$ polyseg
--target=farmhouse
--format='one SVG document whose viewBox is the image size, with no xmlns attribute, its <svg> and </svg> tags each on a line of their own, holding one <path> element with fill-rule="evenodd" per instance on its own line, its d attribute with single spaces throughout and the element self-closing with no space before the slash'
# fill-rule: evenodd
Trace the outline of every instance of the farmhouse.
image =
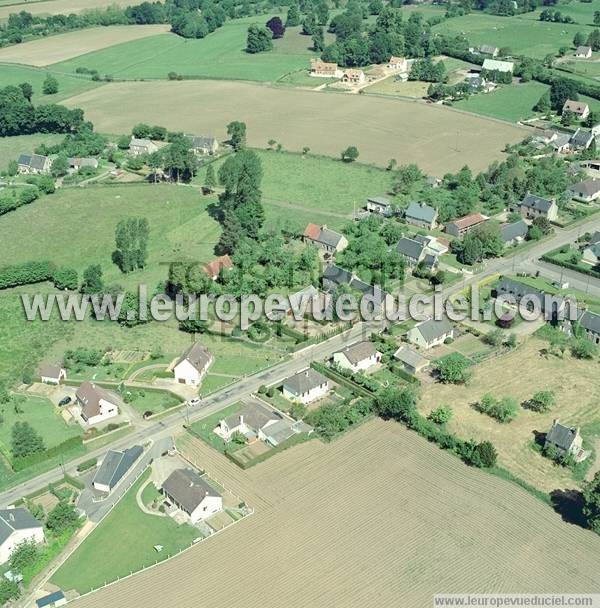
<svg viewBox="0 0 600 608">
<path fill-rule="evenodd" d="M 392 205 L 388 198 L 382 197 L 371 197 L 367 199 L 366 208 L 368 212 L 381 214 L 387 216 L 391 215 L 392 211 Z"/>
<path fill-rule="evenodd" d="M 597 266 L 600 262 L 600 243 L 595 243 L 589 245 L 583 249 L 582 256 L 582 261 L 593 266 Z"/>
<path fill-rule="evenodd" d="M 414 344 L 426 349 L 429 349 L 442 344 L 449 338 L 454 338 L 454 327 L 446 317 L 439 320 L 431 319 L 417 323 L 407 334 L 408 340 Z"/>
<path fill-rule="evenodd" d="M 359 69 L 349 69 L 344 72 L 342 78 L 342 82 L 343 82 L 355 85 L 362 84 L 366 81 L 366 77 L 363 71 Z"/>
<path fill-rule="evenodd" d="M 348 242 L 345 236 L 332 230 L 328 229 L 326 225 L 320 226 L 316 224 L 310 223 L 306 227 L 303 234 L 303 240 L 312 242 L 329 254 L 333 254 L 344 250 L 348 246 Z"/>
<path fill-rule="evenodd" d="M 219 145 L 217 139 L 211 136 L 204 136 L 186 135 L 190 143 L 190 147 L 196 155 L 214 155 L 218 151 Z"/>
<path fill-rule="evenodd" d="M 423 202 L 419 203 L 413 202 L 408 207 L 405 212 L 405 219 L 407 223 L 430 230 L 434 228 L 436 225 L 438 214 L 437 209 L 429 206 Z"/>
<path fill-rule="evenodd" d="M 86 167 L 97 169 L 99 164 L 97 159 L 92 157 L 71 157 L 67 159 L 70 168 L 76 170 Z"/>
<path fill-rule="evenodd" d="M 209 367 L 213 361 L 213 357 L 206 347 L 199 342 L 196 342 L 187 349 L 179 360 L 173 365 L 173 370 L 176 382 L 196 386 L 200 384 Z"/>
<path fill-rule="evenodd" d="M 337 63 L 330 63 L 322 61 L 318 59 L 311 59 L 310 64 L 310 76 L 328 78 L 341 78 L 343 74 L 342 71 L 338 67 Z"/>
<path fill-rule="evenodd" d="M 110 493 L 119 482 L 126 474 L 141 455 L 143 452 L 142 446 L 136 445 L 123 451 L 109 450 L 103 460 L 92 481 L 92 486 L 97 490 L 101 492 Z"/>
<path fill-rule="evenodd" d="M 588 131 L 578 128 L 575 133 L 571 136 L 570 143 L 571 147 L 575 150 L 587 150 L 591 145 L 595 138 L 594 134 L 590 131 Z"/>
<path fill-rule="evenodd" d="M 392 303 L 393 299 L 388 293 L 384 291 L 377 285 L 371 285 L 363 281 L 351 272 L 333 264 L 329 264 L 325 269 L 322 276 L 323 289 L 331 293 L 340 285 L 346 285 L 360 293 L 362 297 L 367 297 L 376 311 L 382 311 L 387 305 Z"/>
<path fill-rule="evenodd" d="M 512 73 L 514 68 L 514 63 L 509 61 L 503 61 L 492 59 L 485 59 L 481 69 L 492 72 L 494 71 L 501 72 L 508 72 Z"/>
<path fill-rule="evenodd" d="M 583 449 L 583 441 L 579 428 L 568 427 L 561 424 L 558 419 L 555 419 L 549 432 L 547 433 L 544 447 L 546 449 L 550 447 L 554 448 L 559 456 L 569 454 L 574 457 L 576 462 L 581 462 L 587 457 L 587 453 Z"/>
<path fill-rule="evenodd" d="M 419 264 L 426 254 L 425 245 L 420 241 L 406 237 L 402 237 L 398 242 L 396 246 L 396 250 L 400 255 L 404 257 L 407 262 L 410 266 L 415 266 Z"/>
<path fill-rule="evenodd" d="M 322 374 L 311 367 L 288 378 L 283 382 L 282 389 L 283 394 L 288 400 L 307 404 L 325 396 L 330 389 L 329 380 Z"/>
<path fill-rule="evenodd" d="M 349 346 L 344 349 L 333 354 L 333 361 L 339 368 L 350 371 L 354 373 L 364 371 L 381 362 L 381 353 L 376 350 L 372 342 L 368 341 L 362 341 Z"/>
<path fill-rule="evenodd" d="M 192 525 L 222 510 L 223 506 L 222 495 L 190 468 L 186 469 L 178 469 L 172 472 L 162 485 L 161 490 L 165 497 L 189 517 Z"/>
<path fill-rule="evenodd" d="M 233 267 L 233 263 L 229 255 L 225 254 L 206 264 L 203 267 L 204 272 L 215 282 L 220 276 L 222 271 L 227 270 L 231 270 Z"/>
<path fill-rule="evenodd" d="M 48 364 L 41 367 L 39 373 L 42 383 L 49 384 L 53 384 L 58 385 L 61 380 L 66 380 L 67 376 L 66 369 L 59 365 L 52 365 Z"/>
<path fill-rule="evenodd" d="M 543 217 L 551 221 L 556 221 L 558 214 L 558 207 L 554 199 L 547 199 L 528 193 L 518 205 L 520 211 L 522 216 L 527 219 L 534 219 L 538 217 Z"/>
<path fill-rule="evenodd" d="M 569 189 L 572 193 L 573 198 L 585 202 L 592 202 L 600 197 L 600 179 L 590 178 L 572 185 Z"/>
<path fill-rule="evenodd" d="M 481 45 L 470 49 L 469 48 L 470 52 L 491 56 L 492 58 L 497 56 L 499 52 L 499 48 L 494 46 L 488 45 Z"/>
<path fill-rule="evenodd" d="M 565 153 L 571 150 L 571 142 L 572 136 L 569 134 L 564 134 L 560 133 L 562 134 L 558 134 L 556 138 L 550 142 L 550 144 L 554 151 L 560 153 Z"/>
<path fill-rule="evenodd" d="M 400 57 L 392 56 L 388 62 L 386 67 L 391 70 L 396 70 L 402 72 L 408 72 L 408 63 L 405 57 Z"/>
<path fill-rule="evenodd" d="M 571 100 L 567 100 L 563 106 L 562 112 L 569 111 L 579 118 L 583 120 L 588 116 L 590 112 L 588 104 L 582 102 Z"/>
<path fill-rule="evenodd" d="M 152 154 L 158 150 L 158 146 L 148 139 L 132 137 L 129 146 L 129 154 L 133 156 L 148 154 Z"/>
<path fill-rule="evenodd" d="M 76 391 L 77 408 L 79 408 L 81 417 L 86 424 L 90 426 L 103 422 L 118 415 L 119 398 L 113 393 L 89 381 L 84 381 Z"/>
<path fill-rule="evenodd" d="M 578 46 L 576 50 L 575 51 L 574 56 L 577 58 L 584 59 L 588 59 L 592 57 L 592 48 L 589 46 Z"/>
<path fill-rule="evenodd" d="M 37 543 L 42 543 L 44 539 L 43 525 L 36 519 L 31 514 L 27 509 L 20 507 L 18 508 L 0 509 L 0 565 L 8 561 L 14 549 L 21 543 L 27 541 L 31 541 Z"/>
<path fill-rule="evenodd" d="M 461 238 L 468 232 L 477 226 L 487 221 L 487 217 L 479 213 L 474 213 L 448 223 L 445 227 L 446 232 L 456 237 Z"/>
<path fill-rule="evenodd" d="M 524 240 L 528 232 L 528 226 L 524 220 L 519 220 L 519 221 L 502 225 L 501 228 L 501 237 L 506 247 L 516 244 Z"/>
<path fill-rule="evenodd" d="M 585 310 L 579 315 L 578 322 L 580 328 L 584 330 L 586 338 L 596 344 L 600 344 L 600 315 L 597 314 L 588 310 Z"/>
<path fill-rule="evenodd" d="M 430 363 L 430 361 L 408 346 L 401 346 L 394 354 L 394 358 L 398 360 L 403 366 L 406 371 L 411 374 L 414 375 L 422 371 L 428 367 Z"/>
<path fill-rule="evenodd" d="M 63 592 L 59 590 L 42 597 L 36 600 L 36 604 L 37 608 L 57 608 L 66 604 L 67 600 Z"/>
<path fill-rule="evenodd" d="M 36 154 L 29 155 L 21 154 L 18 159 L 18 172 L 24 174 L 47 174 L 50 170 L 52 163 L 51 159 L 49 157 Z"/>
</svg>

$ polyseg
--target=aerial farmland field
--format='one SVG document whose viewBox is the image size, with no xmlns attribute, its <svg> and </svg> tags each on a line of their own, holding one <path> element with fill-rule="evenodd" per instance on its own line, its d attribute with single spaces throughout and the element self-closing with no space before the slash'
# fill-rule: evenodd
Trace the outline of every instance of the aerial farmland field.
<svg viewBox="0 0 600 608">
<path fill-rule="evenodd" d="M 199 440 L 186 440 L 179 448 L 255 508 L 255 513 L 241 524 L 169 562 L 90 595 L 75 604 L 83 608 L 138 605 L 155 608 L 168 604 L 176 608 L 196 607 L 200 595 L 208 605 L 252 608 L 265 605 L 264 588 L 269 587 L 269 605 L 297 607 L 328 605 L 355 607 L 396 605 L 413 608 L 430 606 L 434 592 L 495 592 L 600 589 L 596 564 L 600 556 L 600 538 L 565 524 L 547 505 L 503 480 L 464 466 L 460 461 L 393 422 L 373 421 L 327 446 L 315 441 L 297 446 L 245 472 Z M 226 571 L 228 585 L 218 584 Z M 248 564 L 252 564 L 252 576 L 247 576 Z"/>
<path fill-rule="evenodd" d="M 24 10 L 32 14 L 41 16 L 61 14 L 79 13 L 88 10 L 98 8 L 105 8 L 112 5 L 127 6 L 131 4 L 131 0 L 45 0 L 20 3 L 8 0 L 0 4 L 0 21 L 8 18 L 10 14 L 19 12 Z"/>
</svg>

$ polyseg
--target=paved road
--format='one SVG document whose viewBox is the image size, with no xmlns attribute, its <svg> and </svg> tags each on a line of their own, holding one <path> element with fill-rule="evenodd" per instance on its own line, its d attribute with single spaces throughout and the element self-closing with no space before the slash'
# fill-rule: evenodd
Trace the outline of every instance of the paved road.
<svg viewBox="0 0 600 608">
<path fill-rule="evenodd" d="M 221 410 L 257 390 L 262 384 L 274 384 L 307 367 L 311 361 L 323 359 L 346 344 L 368 338 L 370 334 L 381 329 L 381 324 L 377 322 L 362 322 L 355 325 L 352 329 L 296 353 L 292 359 L 239 381 L 207 398 L 197 408 L 181 410 L 159 422 L 142 423 L 135 432 L 111 444 L 111 449 L 124 449 L 136 443 L 142 444 L 151 440 L 158 441 L 168 437 L 180 429 L 184 423 L 197 421 Z M 490 275 L 514 272 L 523 267 L 531 267 L 544 252 L 574 241 L 585 231 L 600 230 L 600 216 L 584 224 L 569 229 L 557 230 L 553 236 L 511 257 L 494 259 L 486 262 L 482 271 L 444 290 L 441 294 L 446 297 Z M 11 504 L 24 495 L 29 494 L 61 479 L 63 475 L 61 469 L 57 468 L 0 494 L 0 505 Z M 78 463 L 94 457 L 102 457 L 108 448 L 104 447 L 65 465 L 66 473 L 75 474 Z"/>
</svg>

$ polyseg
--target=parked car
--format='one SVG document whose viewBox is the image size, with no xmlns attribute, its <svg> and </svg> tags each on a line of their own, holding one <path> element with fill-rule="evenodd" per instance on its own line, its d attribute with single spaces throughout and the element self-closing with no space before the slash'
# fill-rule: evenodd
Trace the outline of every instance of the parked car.
<svg viewBox="0 0 600 608">
<path fill-rule="evenodd" d="M 58 405 L 60 406 L 64 406 L 69 404 L 72 400 L 70 396 L 65 396 L 60 400 Z"/>
<path fill-rule="evenodd" d="M 193 398 L 188 401 L 188 405 L 191 407 L 193 407 L 199 405 L 201 401 L 199 398 Z"/>
</svg>

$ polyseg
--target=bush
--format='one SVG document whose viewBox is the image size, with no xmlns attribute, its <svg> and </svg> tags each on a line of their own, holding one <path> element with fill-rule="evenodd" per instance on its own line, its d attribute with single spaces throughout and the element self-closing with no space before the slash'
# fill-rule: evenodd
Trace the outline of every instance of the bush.
<svg viewBox="0 0 600 608">
<path fill-rule="evenodd" d="M 17 286 L 37 283 L 53 279 L 55 267 L 50 261 L 32 261 L 0 268 L 0 289 L 4 289 Z"/>
<path fill-rule="evenodd" d="M 453 353 L 440 359 L 437 363 L 437 370 L 440 379 L 443 383 L 460 384 L 464 384 L 470 379 L 471 375 L 469 369 L 471 362 L 463 355 L 459 353 Z"/>
<path fill-rule="evenodd" d="M 548 412 L 555 404 L 555 395 L 553 391 L 547 390 L 543 390 L 535 393 L 530 400 L 527 401 L 524 405 L 525 408 L 538 412 Z"/>
<path fill-rule="evenodd" d="M 97 458 L 93 458 L 80 463 L 77 467 L 77 471 L 80 472 L 84 472 L 89 470 L 93 468 L 97 465 Z"/>
<path fill-rule="evenodd" d="M 491 394 L 485 394 L 477 406 L 478 411 L 486 414 L 502 423 L 507 423 L 515 419 L 518 413 L 518 405 L 514 399 L 507 397 L 499 400 L 494 398 Z"/>
<path fill-rule="evenodd" d="M 77 290 L 79 284 L 77 271 L 71 268 L 65 267 L 60 267 L 54 272 L 53 279 L 54 285 L 61 290 Z"/>
<path fill-rule="evenodd" d="M 441 406 L 431 411 L 428 417 L 429 419 L 438 424 L 446 424 L 451 418 L 453 414 L 453 410 L 448 406 Z"/>
</svg>

